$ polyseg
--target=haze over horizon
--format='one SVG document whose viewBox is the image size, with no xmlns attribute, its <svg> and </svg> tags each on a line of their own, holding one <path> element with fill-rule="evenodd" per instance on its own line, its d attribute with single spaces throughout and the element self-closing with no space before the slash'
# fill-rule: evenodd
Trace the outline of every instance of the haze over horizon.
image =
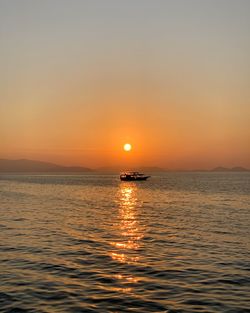
<svg viewBox="0 0 250 313">
<path fill-rule="evenodd" d="M 0 76 L 0 158 L 17 159 L 25 158 L 51 162 L 64 165 L 80 165 L 92 168 L 104 166 L 157 166 L 167 168 L 212 168 L 220 165 L 227 167 L 242 166 L 250 169 L 250 103 L 250 57 L 250 1 L 244 0 L 191 0 L 187 1 L 153 0 L 103 1 L 93 0 L 13 1 L 2 0 L 0 4 L 0 37 L 1 41 Z M 123 152 L 124 143 L 132 143 L 133 149 L 129 152 Z"/>
</svg>

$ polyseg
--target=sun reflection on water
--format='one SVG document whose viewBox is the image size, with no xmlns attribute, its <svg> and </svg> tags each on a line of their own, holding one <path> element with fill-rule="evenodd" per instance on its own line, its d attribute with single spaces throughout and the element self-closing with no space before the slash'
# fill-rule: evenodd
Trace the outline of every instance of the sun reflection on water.
<svg viewBox="0 0 250 313">
<path fill-rule="evenodd" d="M 117 216 L 116 223 L 112 226 L 115 234 L 111 242 L 112 250 L 110 251 L 110 255 L 113 260 L 120 263 L 128 264 L 132 264 L 140 262 L 142 257 L 141 248 L 142 250 L 142 239 L 144 235 L 144 228 L 140 219 L 140 214 L 141 204 L 138 198 L 138 187 L 134 182 L 126 183 L 122 182 L 120 185 L 116 195 L 117 209 Z M 129 293 L 133 292 L 133 287 L 140 279 L 127 272 L 126 270 L 122 269 L 121 271 L 114 274 L 113 278 L 115 278 L 118 285 L 113 289 L 125 293 Z"/>
<path fill-rule="evenodd" d="M 143 230 L 139 222 L 138 215 L 138 210 L 140 206 L 137 196 L 138 191 L 136 183 L 121 183 L 117 195 L 117 200 L 119 208 L 119 214 L 118 219 L 119 223 L 117 224 L 118 238 L 117 240 L 111 242 L 111 245 L 115 247 L 117 251 L 113 251 L 111 254 L 112 259 L 124 263 L 138 262 L 140 258 L 138 251 L 141 245 L 141 240 L 143 237 Z"/>
</svg>

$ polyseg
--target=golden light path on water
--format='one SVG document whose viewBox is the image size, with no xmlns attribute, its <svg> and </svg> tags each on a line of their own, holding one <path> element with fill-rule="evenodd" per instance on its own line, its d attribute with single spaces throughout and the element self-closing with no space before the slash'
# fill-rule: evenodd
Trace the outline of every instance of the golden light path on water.
<svg viewBox="0 0 250 313">
<path fill-rule="evenodd" d="M 128 263 L 126 264 L 136 263 L 140 261 L 140 255 L 138 251 L 141 246 L 141 239 L 143 238 L 144 234 L 143 228 L 140 224 L 138 216 L 138 209 L 140 208 L 140 204 L 137 197 L 138 190 L 135 183 L 121 183 L 117 194 L 118 214 L 118 223 L 116 226 L 119 233 L 119 240 L 110 242 L 111 245 L 116 248 L 116 252 L 111 252 L 111 256 L 113 260 L 122 263 Z M 122 280 L 126 283 L 138 283 L 138 278 L 130 276 L 119 274 L 114 277 Z M 130 292 L 132 288 L 124 288 L 123 291 L 126 292 Z"/>
</svg>

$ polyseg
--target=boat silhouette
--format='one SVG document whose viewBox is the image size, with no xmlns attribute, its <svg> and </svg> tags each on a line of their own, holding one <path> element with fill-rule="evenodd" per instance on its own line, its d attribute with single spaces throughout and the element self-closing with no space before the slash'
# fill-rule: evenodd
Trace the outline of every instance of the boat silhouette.
<svg viewBox="0 0 250 313">
<path fill-rule="evenodd" d="M 141 181 L 146 180 L 151 176 L 147 176 L 142 173 L 136 172 L 125 172 L 120 174 L 120 179 L 123 181 Z"/>
</svg>

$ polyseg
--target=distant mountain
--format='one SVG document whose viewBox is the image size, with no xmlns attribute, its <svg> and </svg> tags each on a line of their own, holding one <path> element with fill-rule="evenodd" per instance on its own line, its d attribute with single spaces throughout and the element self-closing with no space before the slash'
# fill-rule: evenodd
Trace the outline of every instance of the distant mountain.
<svg viewBox="0 0 250 313">
<path fill-rule="evenodd" d="M 63 166 L 53 163 L 34 160 L 22 159 L 14 160 L 4 159 L 0 159 L 0 173 L 3 172 L 7 173 L 8 172 L 16 173 L 21 172 L 58 172 L 56 173 L 63 172 L 93 172 L 114 173 L 118 173 L 126 170 L 143 172 L 148 173 L 164 172 L 168 172 L 177 171 L 177 170 L 169 170 L 162 168 L 158 167 L 146 166 L 130 168 L 121 167 L 117 166 L 111 167 L 102 167 L 95 170 L 89 168 L 78 166 Z M 211 172 L 246 172 L 250 170 L 242 167 L 235 167 L 231 168 L 221 167 L 217 167 L 213 169 L 212 168 Z M 190 170 L 179 170 L 185 172 L 185 171 L 189 172 Z M 193 171 L 205 171 L 203 170 L 192 170 Z"/>
<path fill-rule="evenodd" d="M 232 170 L 230 171 L 239 172 L 243 172 L 248 171 L 250 170 L 242 167 L 234 167 L 230 169 Z"/>
<path fill-rule="evenodd" d="M 16 160 L 0 159 L 0 172 L 88 172 L 92 171 L 91 169 L 83 167 L 73 166 L 68 167 L 46 162 L 32 160 L 22 159 Z"/>
<path fill-rule="evenodd" d="M 210 171 L 217 172 L 245 172 L 250 170 L 243 167 L 237 167 L 229 168 L 221 167 L 217 167 L 213 169 Z"/>
<path fill-rule="evenodd" d="M 230 169 L 229 168 L 221 167 L 217 167 L 213 169 L 210 171 L 217 172 L 223 172 L 230 171 Z"/>
</svg>

